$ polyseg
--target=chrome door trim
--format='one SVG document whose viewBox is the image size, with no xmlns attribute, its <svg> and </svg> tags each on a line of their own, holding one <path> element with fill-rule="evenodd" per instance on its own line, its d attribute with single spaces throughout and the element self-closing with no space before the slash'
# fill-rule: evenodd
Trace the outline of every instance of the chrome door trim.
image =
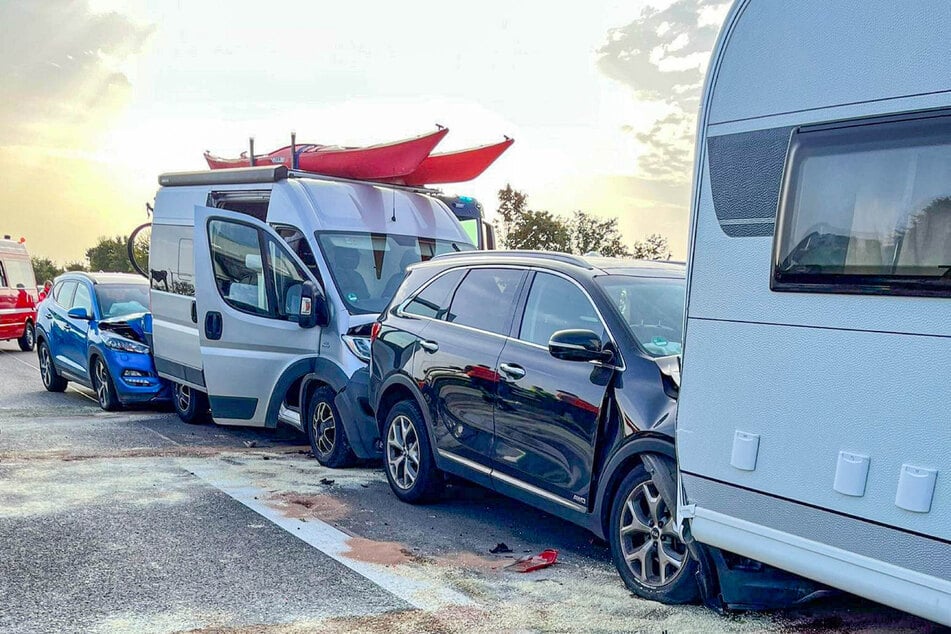
<svg viewBox="0 0 951 634">
<path fill-rule="evenodd" d="M 567 500 L 535 486 L 503 473 L 493 470 L 491 474 L 493 478 L 526 491 L 534 495 L 565 506 L 570 509 L 578 512 L 587 513 L 587 508 Z"/>
<path fill-rule="evenodd" d="M 540 488 L 508 475 L 496 471 L 490 468 L 442 449 L 437 449 L 437 453 L 442 457 L 458 463 L 482 474 L 510 485 L 547 500 L 564 506 L 574 511 L 584 513 L 588 512 L 586 507 L 567 500 Z"/>
<path fill-rule="evenodd" d="M 474 470 L 484 475 L 492 475 L 492 469 L 481 464 L 467 459 L 442 449 L 437 449 L 437 453 L 442 457 L 456 462 Z"/>
</svg>

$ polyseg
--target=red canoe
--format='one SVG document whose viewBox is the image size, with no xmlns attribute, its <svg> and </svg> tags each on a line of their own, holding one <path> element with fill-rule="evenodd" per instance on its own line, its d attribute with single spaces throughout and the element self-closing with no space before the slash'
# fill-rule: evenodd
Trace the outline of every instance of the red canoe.
<svg viewBox="0 0 951 634">
<path fill-rule="evenodd" d="M 503 142 L 452 152 L 434 154 L 425 159 L 413 172 L 393 181 L 408 185 L 416 186 L 430 184 L 452 183 L 469 181 L 479 176 L 506 150 L 515 142 L 507 136 Z"/>
<path fill-rule="evenodd" d="M 436 131 L 401 141 L 362 147 L 345 147 L 310 144 L 300 144 L 296 146 L 298 157 L 298 166 L 300 170 L 315 172 L 331 176 L 367 180 L 397 179 L 413 173 L 448 132 L 448 128 L 441 128 Z M 266 165 L 281 164 L 291 168 L 291 147 L 287 146 L 268 154 L 255 157 L 255 165 Z M 211 169 L 249 167 L 249 160 L 244 152 L 239 159 L 225 159 L 214 156 L 206 151 L 204 156 Z"/>
</svg>

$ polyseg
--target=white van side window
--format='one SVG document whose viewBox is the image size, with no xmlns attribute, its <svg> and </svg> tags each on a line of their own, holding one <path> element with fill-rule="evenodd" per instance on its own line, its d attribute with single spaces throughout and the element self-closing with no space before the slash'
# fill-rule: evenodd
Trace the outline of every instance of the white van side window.
<svg viewBox="0 0 951 634">
<path fill-rule="evenodd" d="M 212 265 L 218 291 L 225 302 L 235 309 L 266 317 L 294 321 L 298 318 L 305 274 L 295 263 L 284 242 L 272 238 L 256 228 L 241 222 L 213 219 L 208 223 L 208 232 Z"/>
<path fill-rule="evenodd" d="M 3 288 L 7 287 L 7 283 L 6 276 L 3 264 L 3 262 L 0 262 L 0 288 Z"/>
<path fill-rule="evenodd" d="M 192 227 L 187 226 L 154 224 L 152 228 L 149 257 L 149 276 L 152 289 L 191 297 L 195 296 L 194 279 L 194 267 Z"/>
<path fill-rule="evenodd" d="M 218 291 L 226 303 L 238 310 L 264 316 L 270 316 L 273 308 L 269 301 L 265 279 L 264 263 L 258 230 L 248 225 L 216 219 L 209 222 L 208 227 L 212 266 Z"/>
<path fill-rule="evenodd" d="M 773 290 L 842 293 L 951 296 L 951 115 L 933 116 L 860 125 L 856 122 L 799 131 L 793 135 L 779 210 L 772 283 Z"/>
</svg>

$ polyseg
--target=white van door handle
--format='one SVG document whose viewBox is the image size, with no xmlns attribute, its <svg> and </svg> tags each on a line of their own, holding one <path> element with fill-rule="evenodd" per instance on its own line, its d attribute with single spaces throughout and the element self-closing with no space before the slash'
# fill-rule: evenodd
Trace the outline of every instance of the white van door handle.
<svg viewBox="0 0 951 634">
<path fill-rule="evenodd" d="M 430 353 L 434 353 L 438 351 L 439 347 L 438 343 L 434 341 L 428 340 L 423 340 L 419 342 L 420 347 Z"/>
</svg>

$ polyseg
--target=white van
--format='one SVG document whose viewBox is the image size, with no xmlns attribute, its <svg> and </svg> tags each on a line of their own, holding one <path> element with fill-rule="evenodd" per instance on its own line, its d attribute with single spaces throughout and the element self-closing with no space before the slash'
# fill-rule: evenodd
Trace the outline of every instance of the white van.
<svg viewBox="0 0 951 634">
<path fill-rule="evenodd" d="M 689 537 L 951 626 L 951 191 L 951 9 L 945 0 L 836 2 L 741 0 L 732 8 L 711 61 L 699 121 L 693 197 L 686 333 L 676 438 L 682 491 L 678 511 Z"/>
<path fill-rule="evenodd" d="M 367 399 L 370 324 L 387 304 L 402 279 L 406 266 L 441 253 L 475 248 L 445 204 L 423 190 L 322 177 L 277 166 L 238 169 L 165 174 L 159 177 L 151 235 L 149 267 L 155 362 L 158 373 L 175 383 L 175 408 L 186 423 L 199 420 L 209 408 L 218 424 L 271 427 L 282 421 L 308 433 L 315 456 L 325 465 L 337 467 L 380 454 L 377 427 Z"/>
</svg>

